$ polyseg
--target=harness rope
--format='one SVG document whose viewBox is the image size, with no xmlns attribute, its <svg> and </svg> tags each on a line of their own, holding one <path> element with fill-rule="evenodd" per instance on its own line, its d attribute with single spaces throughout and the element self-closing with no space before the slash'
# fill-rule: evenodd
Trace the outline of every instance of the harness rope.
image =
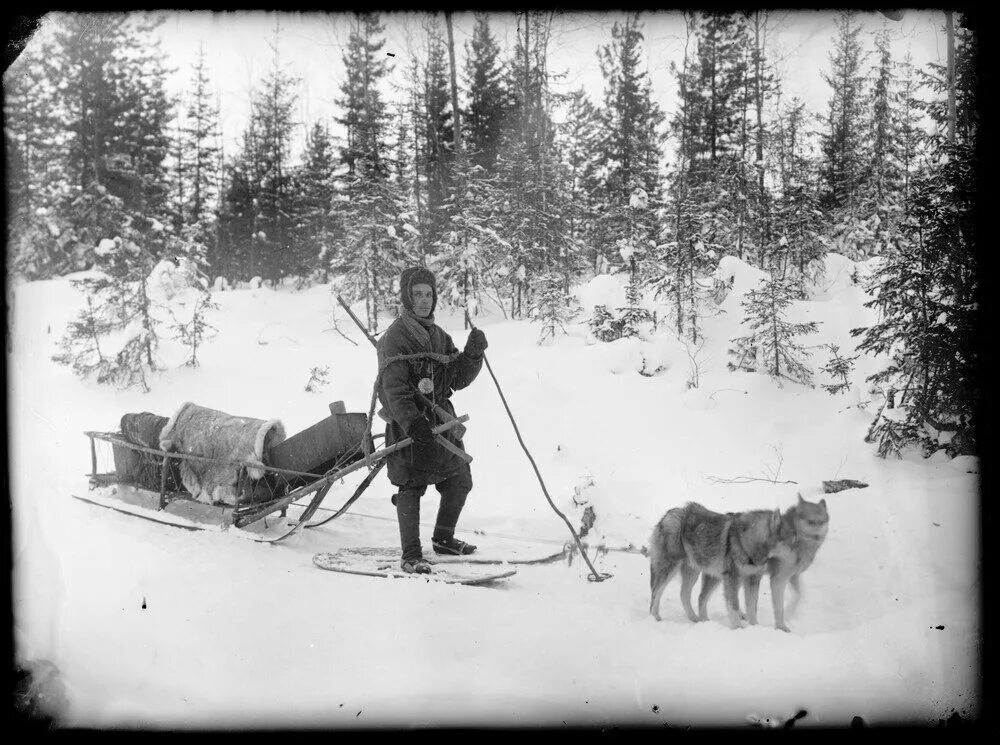
<svg viewBox="0 0 1000 745">
<path fill-rule="evenodd" d="M 577 533 L 568 519 L 556 506 L 549 494 L 536 464 L 522 438 L 514 417 L 503 393 L 500 385 L 484 352 L 483 360 L 497 389 L 498 393 L 511 422 L 518 440 L 533 468 L 544 495 L 553 510 L 565 523 L 577 545 L 581 555 L 591 572 L 587 580 L 598 582 L 608 579 L 611 575 L 607 573 L 599 573 L 592 564 Z M 465 318 L 470 327 L 475 328 L 467 310 L 465 310 Z"/>
</svg>

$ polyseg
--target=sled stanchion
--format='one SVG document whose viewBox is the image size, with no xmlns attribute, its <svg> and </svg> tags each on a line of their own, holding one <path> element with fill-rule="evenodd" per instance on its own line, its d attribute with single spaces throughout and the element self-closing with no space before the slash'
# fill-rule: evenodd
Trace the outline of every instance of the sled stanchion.
<svg viewBox="0 0 1000 745">
<path fill-rule="evenodd" d="M 559 517 L 565 522 L 579 549 L 582 557 L 591 572 L 587 580 L 594 582 L 600 582 L 610 578 L 611 574 L 598 572 L 591 562 L 584 549 L 575 529 L 566 517 L 556 506 L 550 497 L 539 470 L 534 460 L 526 446 L 521 436 L 509 406 L 504 396 L 499 383 L 484 352 L 483 360 L 497 389 L 499 395 L 513 427 L 518 440 L 532 466 L 547 501 Z M 470 328 L 475 328 L 467 309 L 464 311 L 466 321 Z"/>
<path fill-rule="evenodd" d="M 167 476 L 169 468 L 169 456 L 165 455 L 162 463 L 160 484 L 159 501 L 158 509 L 163 510 L 166 505 L 166 492 Z"/>
<path fill-rule="evenodd" d="M 241 498 L 245 485 L 246 471 L 245 467 L 241 465 L 238 469 L 237 474 L 237 481 L 232 514 L 234 523 L 240 510 L 241 502 Z"/>
<path fill-rule="evenodd" d="M 93 434 L 89 434 L 90 446 L 92 461 L 92 487 L 95 482 L 96 484 L 97 472 L 97 461 L 95 439 Z"/>
</svg>

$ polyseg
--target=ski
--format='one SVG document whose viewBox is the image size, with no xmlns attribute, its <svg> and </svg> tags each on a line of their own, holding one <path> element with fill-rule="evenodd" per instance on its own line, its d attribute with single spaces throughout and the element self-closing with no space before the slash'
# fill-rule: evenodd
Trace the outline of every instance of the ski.
<svg viewBox="0 0 1000 745">
<path fill-rule="evenodd" d="M 452 563 L 441 563 L 431 559 L 432 569 L 431 574 L 418 574 L 406 573 L 401 569 L 399 550 L 379 547 L 343 548 L 333 553 L 318 553 L 313 556 L 313 563 L 321 569 L 342 573 L 376 577 L 470 585 L 487 584 L 516 575 L 517 570 L 513 568 L 501 568 L 495 565 L 475 565 Z"/>
</svg>

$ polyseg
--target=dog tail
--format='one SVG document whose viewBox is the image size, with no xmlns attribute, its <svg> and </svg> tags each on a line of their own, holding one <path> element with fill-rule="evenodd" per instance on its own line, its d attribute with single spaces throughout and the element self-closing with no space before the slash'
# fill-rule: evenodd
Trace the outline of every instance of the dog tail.
<svg viewBox="0 0 1000 745">
<path fill-rule="evenodd" d="M 667 511 L 654 527 L 650 542 L 650 559 L 679 559 L 685 555 L 681 541 L 682 528 L 687 514 L 687 504 L 683 507 L 674 508 Z"/>
</svg>

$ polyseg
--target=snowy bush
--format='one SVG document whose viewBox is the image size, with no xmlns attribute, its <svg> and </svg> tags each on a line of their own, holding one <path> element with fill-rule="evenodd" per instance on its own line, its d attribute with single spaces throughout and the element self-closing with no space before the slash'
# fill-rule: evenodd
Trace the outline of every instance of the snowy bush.
<svg viewBox="0 0 1000 745">
<path fill-rule="evenodd" d="M 749 335 L 733 339 L 734 347 L 730 351 L 739 361 L 729 363 L 729 368 L 749 370 L 764 368 L 772 377 L 783 377 L 806 384 L 810 383 L 812 373 L 802 359 L 810 353 L 796 340 L 799 336 L 816 332 L 819 326 L 816 322 L 792 323 L 787 320 L 785 313 L 787 308 L 800 293 L 800 283 L 791 280 L 772 278 L 764 283 L 760 289 L 749 291 L 741 302 L 745 312 L 743 324 L 749 326 L 751 331 Z"/>
<path fill-rule="evenodd" d="M 130 240 L 116 236 L 112 242 L 103 244 L 109 252 L 97 256 L 99 265 L 91 276 L 70 283 L 84 295 L 86 306 L 68 326 L 53 361 L 70 367 L 81 378 L 95 377 L 98 383 L 110 383 L 123 388 L 136 387 L 149 392 L 146 371 L 155 369 L 154 356 L 159 344 L 158 329 L 162 322 L 155 310 L 149 291 L 153 256 Z"/>
<path fill-rule="evenodd" d="M 839 345 L 830 344 L 831 357 L 827 365 L 819 369 L 832 378 L 835 382 L 831 384 L 821 384 L 823 388 L 832 395 L 845 392 L 850 389 L 850 383 L 848 377 L 854 370 L 854 362 L 861 355 L 856 355 L 852 357 L 843 357 L 839 355 Z"/>
<path fill-rule="evenodd" d="M 595 305 L 593 315 L 588 322 L 588 327 L 596 339 L 605 342 L 609 342 L 621 338 L 622 336 L 621 322 L 612 315 L 608 310 L 605 304 Z"/>
<path fill-rule="evenodd" d="M 576 304 L 576 297 L 565 294 L 563 278 L 557 273 L 547 273 L 540 276 L 535 283 L 535 304 L 530 313 L 531 317 L 542 324 L 539 340 L 539 344 L 554 339 L 557 333 L 566 333 L 566 326 L 581 310 Z"/>
<path fill-rule="evenodd" d="M 304 389 L 307 392 L 318 392 L 324 389 L 328 384 L 329 366 L 315 366 L 310 369 L 310 377 Z"/>
</svg>

